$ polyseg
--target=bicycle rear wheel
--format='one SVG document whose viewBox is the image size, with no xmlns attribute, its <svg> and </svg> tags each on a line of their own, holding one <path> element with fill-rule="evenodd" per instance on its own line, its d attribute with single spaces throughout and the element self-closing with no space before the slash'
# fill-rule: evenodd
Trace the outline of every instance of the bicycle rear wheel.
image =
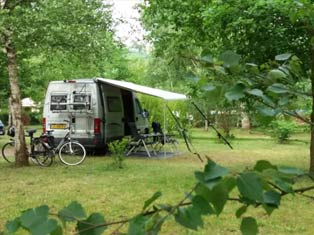
<svg viewBox="0 0 314 235">
<path fill-rule="evenodd" d="M 70 165 L 72 166 L 81 164 L 85 159 L 86 155 L 86 151 L 85 149 L 80 143 L 76 142 L 65 142 L 61 147 L 59 151 L 59 157 L 62 163 L 67 164 L 65 165 Z"/>
<path fill-rule="evenodd" d="M 5 160 L 9 163 L 14 163 L 15 161 L 15 146 L 14 142 L 9 142 L 5 144 L 2 148 L 2 155 Z"/>
<path fill-rule="evenodd" d="M 31 147 L 31 156 L 32 160 L 35 159 L 35 161 L 38 165 L 46 167 L 50 166 L 53 162 L 53 158 L 54 154 L 51 154 L 50 150 L 45 148 L 43 144 L 40 139 L 35 139 Z"/>
</svg>

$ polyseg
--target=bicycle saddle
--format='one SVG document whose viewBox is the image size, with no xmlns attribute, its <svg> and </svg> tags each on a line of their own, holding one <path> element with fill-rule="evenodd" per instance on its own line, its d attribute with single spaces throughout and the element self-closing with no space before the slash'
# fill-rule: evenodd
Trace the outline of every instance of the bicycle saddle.
<svg viewBox="0 0 314 235">
<path fill-rule="evenodd" d="M 30 135 L 34 134 L 36 131 L 36 129 L 29 129 L 31 130 L 27 130 L 27 133 Z"/>
</svg>

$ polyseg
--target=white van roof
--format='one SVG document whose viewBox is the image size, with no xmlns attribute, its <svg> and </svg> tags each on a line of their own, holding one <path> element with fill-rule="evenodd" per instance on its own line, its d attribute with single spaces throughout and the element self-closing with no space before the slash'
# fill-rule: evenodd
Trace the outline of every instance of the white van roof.
<svg viewBox="0 0 314 235">
<path fill-rule="evenodd" d="M 50 84 L 57 84 L 72 83 L 95 83 L 94 79 L 87 79 L 83 78 L 85 79 L 78 79 L 62 80 L 50 81 Z"/>
<path fill-rule="evenodd" d="M 163 90 L 149 87 L 140 85 L 134 83 L 116 80 L 101 78 L 95 78 L 96 81 L 103 83 L 109 84 L 117 87 L 122 88 L 136 92 L 145 94 L 161 98 L 165 100 L 183 100 L 187 99 L 187 96 L 183 94 L 176 93 Z"/>
</svg>

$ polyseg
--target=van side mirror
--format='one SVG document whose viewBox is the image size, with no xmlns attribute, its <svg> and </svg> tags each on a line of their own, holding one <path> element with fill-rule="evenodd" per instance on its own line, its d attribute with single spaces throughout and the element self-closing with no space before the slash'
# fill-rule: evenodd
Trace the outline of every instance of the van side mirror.
<svg viewBox="0 0 314 235">
<path fill-rule="evenodd" d="M 144 118 L 148 118 L 149 117 L 149 113 L 145 108 L 142 113 L 142 115 Z"/>
</svg>

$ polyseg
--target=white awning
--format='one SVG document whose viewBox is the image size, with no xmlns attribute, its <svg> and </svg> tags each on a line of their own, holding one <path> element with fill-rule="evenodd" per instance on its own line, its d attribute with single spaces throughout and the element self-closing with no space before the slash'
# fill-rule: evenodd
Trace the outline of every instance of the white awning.
<svg viewBox="0 0 314 235">
<path fill-rule="evenodd" d="M 149 87 L 136 84 L 129 82 L 122 81 L 109 79 L 100 78 L 96 78 L 97 81 L 115 86 L 121 88 L 144 94 L 161 98 L 165 100 L 183 100 L 187 99 L 187 96 L 183 94 L 176 93 L 163 90 Z"/>
</svg>

